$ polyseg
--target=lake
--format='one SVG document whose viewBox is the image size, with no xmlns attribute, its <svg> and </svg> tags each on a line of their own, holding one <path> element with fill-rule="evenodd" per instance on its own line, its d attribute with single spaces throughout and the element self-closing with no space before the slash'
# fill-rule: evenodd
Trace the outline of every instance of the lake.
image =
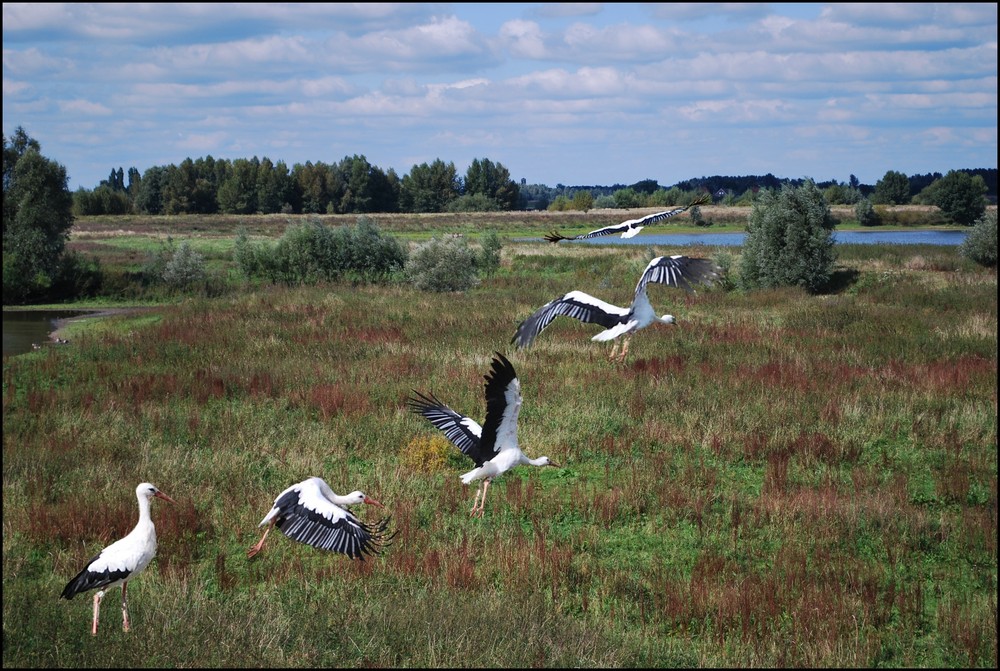
<svg viewBox="0 0 1000 671">
<path fill-rule="evenodd" d="M 851 244 L 909 244 L 960 245 L 968 235 L 968 230 L 894 231 L 853 231 L 834 231 L 833 236 L 836 243 Z M 624 239 L 617 235 L 574 241 L 574 243 L 678 246 L 693 245 L 718 246 L 742 246 L 746 233 L 706 233 L 687 233 L 647 234 L 641 233 L 634 238 Z"/>
</svg>

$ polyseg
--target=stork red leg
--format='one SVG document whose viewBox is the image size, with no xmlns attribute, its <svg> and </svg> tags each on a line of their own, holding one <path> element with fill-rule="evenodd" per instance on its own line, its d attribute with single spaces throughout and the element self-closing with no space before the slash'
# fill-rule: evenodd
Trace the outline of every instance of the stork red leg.
<svg viewBox="0 0 1000 671">
<path fill-rule="evenodd" d="M 261 539 L 253 546 L 248 550 L 247 555 L 248 558 L 252 558 L 258 554 L 261 550 L 268 534 L 274 523 L 268 525 Z"/>
<path fill-rule="evenodd" d="M 93 610 L 92 635 L 96 636 L 98 628 L 99 618 L 100 603 L 104 595 L 104 590 L 97 592 L 94 597 Z"/>
<path fill-rule="evenodd" d="M 123 625 L 123 629 L 126 633 L 130 631 L 130 626 L 127 608 L 127 581 L 122 583 L 122 605 Z"/>
</svg>

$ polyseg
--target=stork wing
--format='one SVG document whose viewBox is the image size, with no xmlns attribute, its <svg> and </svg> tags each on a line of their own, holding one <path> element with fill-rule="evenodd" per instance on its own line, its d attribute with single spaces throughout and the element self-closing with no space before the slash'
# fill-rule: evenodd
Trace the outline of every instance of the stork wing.
<svg viewBox="0 0 1000 671">
<path fill-rule="evenodd" d="M 702 195 L 687 206 L 670 210 L 654 213 L 641 218 L 629 220 L 592 231 L 588 233 L 570 237 L 564 237 L 557 232 L 553 232 L 545 236 L 546 241 L 556 243 L 562 240 L 579 240 L 599 237 L 621 233 L 623 238 L 629 238 L 637 234 L 642 227 L 665 220 L 680 214 L 694 206 L 705 204 L 710 198 L 706 195 Z"/>
<path fill-rule="evenodd" d="M 386 535 L 389 517 L 371 525 L 362 522 L 352 514 L 326 498 L 312 482 L 308 480 L 291 487 L 281 494 L 274 504 L 277 512 L 275 525 L 289 538 L 320 549 L 345 554 L 353 559 L 364 559 L 364 555 L 377 555 L 391 536 Z"/>
<path fill-rule="evenodd" d="M 485 377 L 486 417 L 483 428 L 482 445 L 483 451 L 491 451 L 495 454 L 506 447 L 517 447 L 517 423 L 522 401 L 519 381 L 514 368 L 510 361 L 500 353 L 496 351 L 490 371 Z"/>
<path fill-rule="evenodd" d="M 613 305 L 580 291 L 572 291 L 547 303 L 519 324 L 515 336 L 510 341 L 520 347 L 528 347 L 533 341 L 557 316 L 565 315 L 586 323 L 596 323 L 606 328 L 611 328 L 627 320 L 629 309 Z"/>
<path fill-rule="evenodd" d="M 444 433 L 449 440 L 465 454 L 472 458 L 478 467 L 494 455 L 480 451 L 482 428 L 475 420 L 458 413 L 439 401 L 433 394 L 427 395 L 414 391 L 415 396 L 408 399 L 408 404 L 413 412 L 423 416 Z"/>
<path fill-rule="evenodd" d="M 693 291 L 693 284 L 710 284 L 717 276 L 716 266 L 710 259 L 694 258 L 681 255 L 674 256 L 661 256 L 654 259 L 648 264 L 637 285 L 635 293 L 637 298 L 650 282 L 679 287 L 687 291 Z"/>
</svg>

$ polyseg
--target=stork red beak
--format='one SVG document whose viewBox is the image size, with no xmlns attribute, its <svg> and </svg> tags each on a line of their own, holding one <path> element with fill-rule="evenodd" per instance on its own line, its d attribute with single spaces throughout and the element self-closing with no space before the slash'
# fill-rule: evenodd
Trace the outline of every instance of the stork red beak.
<svg viewBox="0 0 1000 671">
<path fill-rule="evenodd" d="M 175 503 L 177 502 L 165 494 L 159 491 L 154 493 L 154 497 L 162 499 L 171 503 Z"/>
<path fill-rule="evenodd" d="M 366 496 L 363 502 L 366 504 L 373 505 L 380 507 L 385 507 L 381 503 L 376 500 Z"/>
<path fill-rule="evenodd" d="M 552 461 L 551 461 L 546 465 L 556 467 L 560 467 L 559 464 L 556 463 Z"/>
</svg>

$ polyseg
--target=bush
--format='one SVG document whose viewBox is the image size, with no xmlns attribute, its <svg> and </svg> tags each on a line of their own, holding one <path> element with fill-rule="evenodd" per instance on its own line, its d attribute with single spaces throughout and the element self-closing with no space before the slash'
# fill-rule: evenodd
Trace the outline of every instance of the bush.
<svg viewBox="0 0 1000 671">
<path fill-rule="evenodd" d="M 854 209 L 856 218 L 860 226 L 877 226 L 881 224 L 881 219 L 870 199 L 864 198 L 858 201 Z"/>
<path fill-rule="evenodd" d="M 182 290 L 190 288 L 197 284 L 203 283 L 207 276 L 205 261 L 203 255 L 193 250 L 188 241 L 182 241 L 171 258 L 165 265 L 161 276 L 164 283 L 169 287 L 176 290 Z"/>
<path fill-rule="evenodd" d="M 760 193 L 752 207 L 741 259 L 740 284 L 745 289 L 785 286 L 800 286 L 814 293 L 825 286 L 831 277 L 835 258 L 833 232 L 835 222 L 821 192 L 810 179 L 801 186 L 782 185 L 780 192 L 769 191 Z"/>
<path fill-rule="evenodd" d="M 994 209 L 985 213 L 975 223 L 968 236 L 960 246 L 959 252 L 964 257 L 983 266 L 997 266 L 997 210 Z"/>
<path fill-rule="evenodd" d="M 480 251 L 477 257 L 477 269 L 480 274 L 490 278 L 500 267 L 502 252 L 502 243 L 498 234 L 494 231 L 490 231 L 482 238 Z"/>
<path fill-rule="evenodd" d="M 476 253 L 469 247 L 464 237 L 451 235 L 440 238 L 435 237 L 415 249 L 411 254 L 406 266 L 406 272 L 412 282 L 421 290 L 438 292 L 457 291 L 464 291 L 478 284 Z"/>
<path fill-rule="evenodd" d="M 309 222 L 288 229 L 273 247 L 253 245 L 244 230 L 238 231 L 234 252 L 234 256 L 239 269 L 247 278 L 262 277 L 274 282 L 288 284 L 314 284 L 321 281 L 332 281 L 345 277 L 367 281 L 381 280 L 403 269 L 406 262 L 406 251 L 395 238 L 385 237 L 368 217 L 361 216 L 353 229 L 348 228 L 332 229 L 319 222 Z"/>
</svg>

